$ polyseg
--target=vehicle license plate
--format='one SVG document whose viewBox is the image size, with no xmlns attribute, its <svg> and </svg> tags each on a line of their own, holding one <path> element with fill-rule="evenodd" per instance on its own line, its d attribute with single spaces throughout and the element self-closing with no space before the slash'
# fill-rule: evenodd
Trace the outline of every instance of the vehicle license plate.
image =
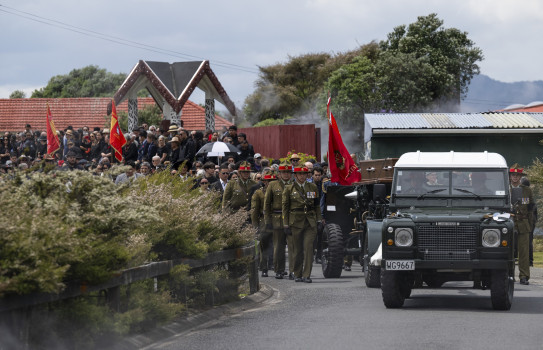
<svg viewBox="0 0 543 350">
<path fill-rule="evenodd" d="M 412 260 L 387 260 L 386 263 L 386 270 L 415 270 L 415 262 Z"/>
</svg>

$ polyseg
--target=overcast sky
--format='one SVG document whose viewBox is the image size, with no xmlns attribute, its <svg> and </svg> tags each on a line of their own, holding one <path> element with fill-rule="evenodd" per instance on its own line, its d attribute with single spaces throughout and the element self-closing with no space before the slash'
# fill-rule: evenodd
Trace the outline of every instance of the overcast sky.
<svg viewBox="0 0 543 350">
<path fill-rule="evenodd" d="M 45 86 L 50 78 L 89 65 L 96 65 L 114 73 L 128 73 L 140 59 L 154 61 L 175 62 L 208 59 L 216 75 L 237 107 L 241 107 L 246 96 L 251 93 L 258 73 L 257 67 L 286 61 L 289 56 L 320 52 L 335 53 L 354 49 L 373 40 L 380 41 L 396 26 L 415 22 L 417 17 L 435 13 L 443 20 L 445 27 L 454 27 L 467 32 L 476 45 L 482 49 L 485 58 L 481 65 L 481 73 L 503 82 L 543 80 L 541 61 L 543 50 L 543 1 L 537 0 L 459 0 L 455 1 L 387 0 L 368 1 L 356 0 L 276 0 L 272 1 L 252 0 L 200 0 L 196 1 L 178 0 L 95 0 L 91 1 L 55 0 L 0 0 L 0 98 L 6 98 L 16 89 L 24 90 L 29 98 L 33 90 Z M 203 103 L 203 93 L 190 98 L 197 103 Z"/>
</svg>

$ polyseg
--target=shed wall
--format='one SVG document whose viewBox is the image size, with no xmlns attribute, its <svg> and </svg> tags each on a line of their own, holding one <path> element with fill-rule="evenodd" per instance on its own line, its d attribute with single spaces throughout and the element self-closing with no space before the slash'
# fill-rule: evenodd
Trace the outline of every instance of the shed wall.
<svg viewBox="0 0 543 350">
<path fill-rule="evenodd" d="M 525 135 L 517 134 L 497 134 L 493 135 L 487 134 L 481 135 L 471 134 L 469 135 L 426 135 L 420 136 L 400 135 L 373 135 L 371 145 L 371 159 L 377 159 L 391 157 L 398 157 L 404 153 L 418 150 L 428 152 L 447 152 L 453 150 L 459 152 L 479 152 L 486 151 L 499 153 L 506 159 L 508 166 L 517 163 L 523 167 L 530 166 L 537 157 L 542 158 L 543 152 L 543 147 L 538 142 L 543 138 L 543 134 L 529 134 Z"/>
<path fill-rule="evenodd" d="M 267 157 L 277 159 L 286 156 L 288 152 L 293 150 L 304 153 L 315 155 L 318 161 L 321 159 L 320 140 L 320 128 L 315 128 L 315 124 L 308 124 L 304 125 L 278 125 L 262 127 L 242 128 L 238 128 L 238 134 L 242 132 L 246 134 L 248 142 L 252 144 L 256 153 L 261 153 L 263 157 Z"/>
</svg>

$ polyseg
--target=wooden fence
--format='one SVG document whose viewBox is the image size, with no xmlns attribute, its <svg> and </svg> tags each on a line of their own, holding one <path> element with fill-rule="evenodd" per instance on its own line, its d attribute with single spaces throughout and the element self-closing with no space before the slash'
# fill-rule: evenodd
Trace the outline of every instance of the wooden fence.
<svg viewBox="0 0 543 350">
<path fill-rule="evenodd" d="M 99 285 L 75 284 L 74 283 L 68 284 L 64 291 L 58 294 L 50 293 L 41 293 L 25 295 L 11 295 L 0 298 L 0 313 L 17 309 L 74 297 L 91 292 L 105 290 L 111 303 L 116 303 L 116 296 L 118 296 L 120 286 L 130 284 L 142 280 L 169 274 L 172 268 L 177 265 L 184 264 L 188 265 L 192 268 L 203 267 L 225 262 L 236 260 L 245 257 L 253 257 L 252 265 L 250 263 L 249 273 L 250 293 L 252 294 L 258 291 L 259 280 L 258 279 L 258 253 L 254 245 L 246 247 L 209 253 L 205 258 L 200 260 L 190 259 L 183 259 L 155 262 L 122 271 L 115 275 L 108 281 Z"/>
</svg>

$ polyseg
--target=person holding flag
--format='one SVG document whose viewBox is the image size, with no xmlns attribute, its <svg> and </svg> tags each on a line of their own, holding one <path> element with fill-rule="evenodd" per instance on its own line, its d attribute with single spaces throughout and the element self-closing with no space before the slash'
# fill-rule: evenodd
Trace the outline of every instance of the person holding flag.
<svg viewBox="0 0 543 350">
<path fill-rule="evenodd" d="M 49 104 L 47 104 L 46 121 L 47 144 L 47 155 L 52 158 L 52 154 L 60 149 L 60 143 L 57 131 L 55 127 L 50 109 Z"/>
<path fill-rule="evenodd" d="M 120 163 L 123 159 L 122 152 L 122 147 L 126 144 L 126 140 L 119 126 L 117 114 L 114 100 L 112 100 L 112 113 L 111 122 L 109 143 L 114 151 L 114 156 Z"/>
<path fill-rule="evenodd" d="M 331 175 L 330 182 L 336 182 L 340 185 L 351 185 L 352 183 L 361 181 L 361 174 L 358 167 L 343 143 L 337 124 L 333 115 L 330 110 L 330 105 L 331 99 L 329 96 L 327 104 L 327 116 L 329 123 L 329 133 L 328 156 L 329 168 Z"/>
<path fill-rule="evenodd" d="M 346 185 L 351 185 L 352 183 L 361 181 L 361 174 L 358 167 L 343 142 L 335 119 L 330 109 L 331 98 L 329 96 L 327 104 L 327 118 L 329 122 L 329 133 L 328 156 L 329 168 L 331 176 L 330 181 L 329 181 L 322 185 L 323 193 L 320 205 L 323 216 L 326 211 L 326 193 L 329 186 Z M 352 256 L 346 256 L 344 260 L 344 269 L 347 271 L 351 271 L 352 261 Z"/>
</svg>

